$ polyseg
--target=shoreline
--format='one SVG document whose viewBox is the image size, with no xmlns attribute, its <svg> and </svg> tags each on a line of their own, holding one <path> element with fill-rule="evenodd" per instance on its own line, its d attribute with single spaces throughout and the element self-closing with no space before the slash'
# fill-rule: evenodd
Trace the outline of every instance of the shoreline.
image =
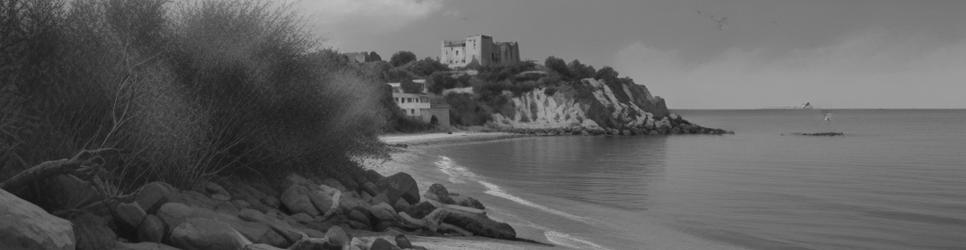
<svg viewBox="0 0 966 250">
<path fill-rule="evenodd" d="M 379 139 L 385 143 L 392 146 L 403 146 L 407 147 L 414 146 L 424 146 L 473 142 L 491 141 L 516 138 L 529 137 L 529 135 L 504 132 L 456 132 L 446 133 L 440 132 L 438 133 L 406 134 L 388 134 L 379 136 Z"/>
</svg>

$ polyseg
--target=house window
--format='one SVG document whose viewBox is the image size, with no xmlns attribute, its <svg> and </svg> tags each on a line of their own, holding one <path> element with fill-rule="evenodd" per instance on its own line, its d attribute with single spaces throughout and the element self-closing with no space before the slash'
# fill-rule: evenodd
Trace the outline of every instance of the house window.
<svg viewBox="0 0 966 250">
<path fill-rule="evenodd" d="M 410 109 L 411 114 L 414 115 L 415 115 L 415 109 Z"/>
</svg>

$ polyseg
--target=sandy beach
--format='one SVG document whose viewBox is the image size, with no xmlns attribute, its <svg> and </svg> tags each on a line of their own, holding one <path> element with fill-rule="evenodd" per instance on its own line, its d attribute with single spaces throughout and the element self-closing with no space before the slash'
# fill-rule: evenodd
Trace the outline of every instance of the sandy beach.
<svg viewBox="0 0 966 250">
<path fill-rule="evenodd" d="M 502 132 L 453 132 L 451 133 L 435 133 L 413 134 L 392 134 L 380 136 L 380 140 L 391 145 L 400 145 L 415 146 L 422 145 L 443 144 L 469 142 L 497 140 L 520 137 L 527 136 L 525 135 Z"/>
</svg>

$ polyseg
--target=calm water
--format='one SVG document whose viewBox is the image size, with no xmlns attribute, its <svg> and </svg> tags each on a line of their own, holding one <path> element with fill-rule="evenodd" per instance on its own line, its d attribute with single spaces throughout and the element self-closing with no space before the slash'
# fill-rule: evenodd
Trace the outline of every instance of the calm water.
<svg viewBox="0 0 966 250">
<path fill-rule="evenodd" d="M 966 249 L 966 110 L 834 110 L 831 123 L 824 123 L 820 111 L 680 111 L 684 117 L 699 124 L 733 130 L 737 134 L 728 136 L 616 137 L 543 137 L 423 148 L 406 160 L 423 184 L 441 182 L 458 192 L 481 198 L 493 215 L 514 224 L 523 236 L 572 248 L 625 249 L 683 249 L 736 247 L 758 249 Z M 844 137 L 809 137 L 781 135 L 785 133 L 839 131 L 849 134 Z"/>
</svg>

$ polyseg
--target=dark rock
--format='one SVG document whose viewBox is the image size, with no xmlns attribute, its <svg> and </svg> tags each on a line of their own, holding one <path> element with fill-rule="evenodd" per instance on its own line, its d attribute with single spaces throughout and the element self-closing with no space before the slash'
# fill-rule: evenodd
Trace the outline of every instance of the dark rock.
<svg viewBox="0 0 966 250">
<path fill-rule="evenodd" d="M 406 249 L 407 248 L 413 248 L 413 246 L 409 240 L 405 235 L 400 235 L 402 234 L 395 236 L 395 242 L 398 247 Z"/>
<path fill-rule="evenodd" d="M 399 250 L 400 248 L 387 240 L 382 238 L 378 238 L 373 241 L 373 242 L 369 249 L 372 250 Z"/>
<path fill-rule="evenodd" d="M 409 211 L 412 206 L 412 205 L 408 203 L 405 199 L 399 199 L 393 207 L 395 210 L 396 211 Z"/>
<path fill-rule="evenodd" d="M 242 248 L 249 243 L 241 234 L 226 223 L 206 218 L 190 218 L 173 229 L 170 237 L 173 246 L 188 250 L 200 250 L 204 249 L 219 250 L 234 250 Z"/>
<path fill-rule="evenodd" d="M 366 213 L 359 209 L 354 209 L 349 212 L 349 219 L 353 220 L 354 221 L 359 222 L 366 225 L 371 225 L 371 222 L 369 218 L 366 214 Z"/>
<path fill-rule="evenodd" d="M 338 247 L 347 246 L 350 242 L 352 237 L 349 236 L 341 227 L 337 226 L 332 226 L 326 231 L 325 237 L 331 245 L 338 246 Z"/>
<path fill-rule="evenodd" d="M 235 205 L 237 208 L 242 209 L 250 208 L 251 207 L 251 203 L 245 200 L 235 200 L 231 201 L 233 205 Z"/>
<path fill-rule="evenodd" d="M 391 222 L 396 221 L 396 211 L 389 205 L 383 202 L 376 205 L 370 206 L 369 209 L 370 214 L 372 214 L 374 218 L 380 220 L 378 221 L 382 221 Z"/>
<path fill-rule="evenodd" d="M 183 223 L 187 218 L 191 217 L 194 212 L 194 209 L 182 203 L 170 202 L 166 203 L 159 208 L 157 212 L 157 216 L 167 225 L 172 228 Z"/>
<path fill-rule="evenodd" d="M 260 243 L 256 244 L 250 244 L 245 246 L 242 250 L 285 250 L 282 248 L 277 247 L 267 244 Z"/>
<path fill-rule="evenodd" d="M 264 230 L 258 238 L 255 238 L 254 242 L 255 242 L 281 248 L 288 247 L 291 245 L 288 239 L 287 239 L 279 233 L 275 231 L 269 230 Z"/>
<path fill-rule="evenodd" d="M 318 212 L 325 215 L 329 215 L 334 212 L 335 212 L 339 205 L 339 200 L 341 197 L 342 192 L 337 189 L 328 186 L 322 185 L 318 185 L 310 188 L 309 194 L 309 198 L 312 203 Z"/>
<path fill-rule="evenodd" d="M 239 212 L 238 217 L 246 221 L 255 222 L 263 222 L 268 221 L 266 215 L 256 210 L 252 209 L 243 209 Z"/>
<path fill-rule="evenodd" d="M 307 238 L 299 241 L 292 245 L 289 249 L 292 250 L 322 250 L 339 249 L 341 248 L 336 248 L 330 245 L 326 239 L 318 238 Z"/>
<path fill-rule="evenodd" d="M 378 186 L 385 190 L 389 198 L 389 204 L 394 204 L 398 196 L 405 199 L 412 204 L 417 203 L 420 201 L 419 191 L 418 186 L 413 177 L 406 173 L 398 173 L 384 179 Z"/>
<path fill-rule="evenodd" d="M 284 191 L 281 197 L 281 202 L 287 209 L 293 213 L 304 213 L 315 216 L 320 215 L 320 212 L 315 207 L 309 197 L 310 191 L 308 187 L 301 185 L 293 185 Z"/>
<path fill-rule="evenodd" d="M 479 209 L 485 209 L 485 206 L 479 201 L 474 198 L 466 196 L 457 196 L 453 198 L 455 202 L 452 204 L 455 204 L 461 206 L 474 208 Z"/>
<path fill-rule="evenodd" d="M 73 227 L 74 235 L 76 242 L 76 249 L 81 250 L 89 250 L 112 249 L 116 243 L 117 237 L 114 231 L 107 226 L 107 221 L 103 218 L 99 217 L 87 212 L 83 212 L 78 216 L 71 220 Z"/>
<path fill-rule="evenodd" d="M 158 243 L 150 242 L 131 243 L 123 242 L 117 242 L 113 250 L 180 250 L 174 247 Z"/>
<path fill-rule="evenodd" d="M 307 214 L 303 213 L 299 213 L 299 214 L 292 215 L 291 218 L 300 223 L 305 223 L 310 222 L 314 220 L 313 217 Z"/>
<path fill-rule="evenodd" d="M 168 202 L 174 195 L 175 197 L 178 190 L 169 184 L 162 182 L 152 182 L 144 185 L 134 198 L 139 205 L 139 206 L 148 213 L 153 214 L 162 204 Z"/>
<path fill-rule="evenodd" d="M 378 188 L 376 185 L 371 182 L 367 182 L 362 185 L 362 190 L 369 194 L 374 196 L 378 194 L 379 193 Z"/>
<path fill-rule="evenodd" d="M 276 198 L 271 196 L 268 196 L 264 197 L 260 200 L 263 204 L 272 208 L 278 208 L 280 205 L 280 201 Z"/>
<path fill-rule="evenodd" d="M 417 218 L 423 218 L 430 213 L 437 209 L 437 207 L 430 202 L 426 201 L 423 201 L 410 208 L 410 209 L 407 213 L 411 215 L 412 217 Z"/>
<path fill-rule="evenodd" d="M 141 223 L 147 214 L 136 202 L 130 202 L 128 203 L 121 203 L 116 206 L 114 213 L 118 219 L 128 227 L 131 228 L 137 228 Z"/>
<path fill-rule="evenodd" d="M 137 233 L 137 239 L 144 242 L 153 242 L 160 243 L 164 238 L 166 230 L 166 226 L 161 219 L 154 215 L 147 215 L 140 225 L 138 226 Z"/>
<path fill-rule="evenodd" d="M 450 196 L 449 191 L 442 185 L 437 183 L 433 183 L 427 190 L 424 195 L 427 199 L 434 200 L 438 201 L 445 204 L 454 204 L 455 202 Z"/>
<path fill-rule="evenodd" d="M 487 237 L 512 240 L 516 238 L 515 230 L 508 224 L 494 221 L 484 215 L 452 210 L 448 210 L 442 217 L 442 222 L 448 223 L 464 229 L 476 235 Z"/>
</svg>

